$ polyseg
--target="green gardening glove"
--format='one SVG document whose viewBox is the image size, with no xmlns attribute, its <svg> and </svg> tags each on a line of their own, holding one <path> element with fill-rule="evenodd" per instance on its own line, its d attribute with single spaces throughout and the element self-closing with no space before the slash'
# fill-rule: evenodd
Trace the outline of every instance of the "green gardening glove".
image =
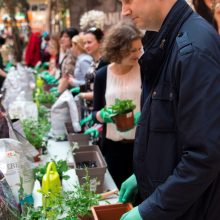
<svg viewBox="0 0 220 220">
<path fill-rule="evenodd" d="M 89 114 L 87 117 L 83 118 L 80 122 L 80 126 L 82 126 L 86 123 L 91 121 L 92 119 L 92 114 Z"/>
<path fill-rule="evenodd" d="M 47 84 L 57 84 L 58 82 L 58 81 L 54 76 L 50 75 L 50 73 L 46 71 L 45 71 L 41 73 L 41 78 L 45 81 L 46 81 Z"/>
<path fill-rule="evenodd" d="M 138 191 L 137 184 L 136 176 L 133 173 L 133 175 L 128 178 L 128 179 L 123 182 L 119 193 L 119 202 L 125 203 L 128 202 L 133 202 Z"/>
<path fill-rule="evenodd" d="M 60 94 L 58 91 L 58 87 L 52 87 L 50 90 L 51 94 L 52 92 L 57 98 Z"/>
<path fill-rule="evenodd" d="M 88 129 L 83 133 L 85 134 L 89 134 L 94 138 L 98 138 L 99 136 L 99 132 L 96 128 L 92 127 Z"/>
<path fill-rule="evenodd" d="M 49 62 L 43 62 L 45 63 L 41 63 L 43 64 L 41 65 L 43 69 L 48 69 L 49 67 Z"/>
<path fill-rule="evenodd" d="M 70 88 L 70 92 L 76 94 L 80 93 L 80 87 L 75 87 L 71 89 Z"/>
<path fill-rule="evenodd" d="M 100 110 L 100 116 L 104 123 L 113 123 L 112 116 L 116 115 L 114 114 L 112 109 L 110 108 L 105 108 L 107 107 L 103 108 Z"/>
<path fill-rule="evenodd" d="M 139 120 L 141 113 L 142 112 L 136 112 L 134 115 L 134 125 L 136 126 Z"/>
<path fill-rule="evenodd" d="M 127 212 L 123 215 L 122 216 L 120 219 L 121 220 L 143 220 L 138 209 L 138 206 L 136 207 L 131 210 Z"/>
</svg>

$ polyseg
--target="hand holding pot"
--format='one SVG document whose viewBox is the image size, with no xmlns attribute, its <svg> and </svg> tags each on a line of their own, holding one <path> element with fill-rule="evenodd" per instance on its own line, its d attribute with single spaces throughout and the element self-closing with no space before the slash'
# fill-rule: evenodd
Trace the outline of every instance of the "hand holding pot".
<svg viewBox="0 0 220 220">
<path fill-rule="evenodd" d="M 104 123 L 113 123 L 112 116 L 114 116 L 113 111 L 111 108 L 102 108 L 99 113 L 100 115 L 100 117 Z"/>
<path fill-rule="evenodd" d="M 134 199 L 138 191 L 137 185 L 137 181 L 135 176 L 133 173 L 133 175 L 128 178 L 128 179 L 123 182 L 119 193 L 119 202 L 126 203 L 126 202 L 130 202 L 134 201 Z"/>
<path fill-rule="evenodd" d="M 143 220 L 139 212 L 138 207 L 138 206 L 134 208 L 123 215 L 120 219 L 121 220 L 135 220 L 133 219 L 138 220 Z"/>
<path fill-rule="evenodd" d="M 134 125 L 136 126 L 139 120 L 141 113 L 142 112 L 136 112 L 134 115 Z"/>
</svg>

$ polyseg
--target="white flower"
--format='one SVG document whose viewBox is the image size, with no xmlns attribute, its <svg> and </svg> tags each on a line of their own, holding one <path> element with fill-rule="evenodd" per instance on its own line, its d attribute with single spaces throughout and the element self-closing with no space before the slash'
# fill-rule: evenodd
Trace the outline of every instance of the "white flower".
<svg viewBox="0 0 220 220">
<path fill-rule="evenodd" d="M 99 29 L 103 30 L 106 17 L 105 13 L 102 11 L 94 10 L 90 10 L 82 15 L 80 19 L 80 29 L 83 31 L 85 31 L 92 27 L 101 28 Z"/>
</svg>

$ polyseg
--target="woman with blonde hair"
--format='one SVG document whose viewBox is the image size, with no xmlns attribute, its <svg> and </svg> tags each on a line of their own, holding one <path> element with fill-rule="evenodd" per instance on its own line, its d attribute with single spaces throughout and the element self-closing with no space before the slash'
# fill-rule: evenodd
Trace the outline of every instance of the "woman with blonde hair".
<svg viewBox="0 0 220 220">
<path fill-rule="evenodd" d="M 85 77 L 86 73 L 87 73 L 92 61 L 93 60 L 91 56 L 87 54 L 85 49 L 84 46 L 84 40 L 82 35 L 77 35 L 72 38 L 72 52 L 73 54 L 76 58 L 76 62 L 75 66 L 74 73 L 73 75 L 69 77 L 69 84 L 74 87 L 76 87 L 81 86 L 85 84 Z"/>
</svg>

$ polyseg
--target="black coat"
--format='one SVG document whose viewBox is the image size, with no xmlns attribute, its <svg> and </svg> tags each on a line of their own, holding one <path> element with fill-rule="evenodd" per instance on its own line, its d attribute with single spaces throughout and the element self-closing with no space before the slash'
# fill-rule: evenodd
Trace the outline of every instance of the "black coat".
<svg viewBox="0 0 220 220">
<path fill-rule="evenodd" d="M 145 53 L 140 61 L 143 81 L 142 108 L 142 113 L 137 128 L 134 155 L 134 167 L 140 193 L 143 201 L 139 206 L 140 215 L 145 220 L 218 220 L 220 215 L 220 38 L 214 29 L 204 20 L 192 11 L 183 0 L 178 0 L 168 15 L 159 33 L 151 33 L 145 42 Z"/>
</svg>

